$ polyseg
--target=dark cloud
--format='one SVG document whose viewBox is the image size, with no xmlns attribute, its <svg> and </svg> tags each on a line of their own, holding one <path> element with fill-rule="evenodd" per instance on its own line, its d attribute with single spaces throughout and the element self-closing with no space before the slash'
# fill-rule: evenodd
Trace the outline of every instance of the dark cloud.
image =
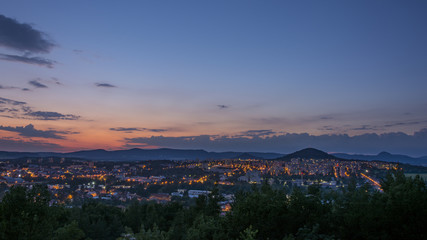
<svg viewBox="0 0 427 240">
<path fill-rule="evenodd" d="M 230 107 L 229 105 L 218 105 L 216 106 L 220 109 L 226 109 Z"/>
<path fill-rule="evenodd" d="M 48 85 L 62 85 L 62 83 L 56 78 L 52 77 L 51 79 L 44 79 L 38 78 L 28 81 L 28 85 L 29 84 L 35 88 L 48 88 Z M 22 90 L 24 90 L 23 88 Z"/>
<path fill-rule="evenodd" d="M 339 128 L 328 125 L 327 126 L 323 126 L 317 130 L 326 131 L 335 131 L 340 130 Z"/>
<path fill-rule="evenodd" d="M 24 63 L 36 65 L 43 66 L 50 68 L 53 68 L 53 66 L 56 62 L 55 61 L 44 58 L 38 57 L 31 57 L 27 55 L 20 56 L 18 55 L 14 55 L 4 54 L 0 53 L 0 59 L 3 60 L 15 62 L 19 62 Z"/>
<path fill-rule="evenodd" d="M 268 130 L 250 130 L 242 132 L 237 136 L 257 137 L 262 137 L 274 134 L 276 134 L 276 132 L 275 132 L 270 129 Z"/>
<path fill-rule="evenodd" d="M 376 126 L 367 125 L 363 125 L 361 126 L 352 128 L 349 130 L 360 131 L 375 131 L 380 129 Z"/>
<path fill-rule="evenodd" d="M 0 104 L 16 105 L 14 106 L 19 105 L 25 105 L 26 103 L 27 102 L 22 102 L 9 99 L 0 97 Z"/>
<path fill-rule="evenodd" d="M 81 117 L 79 116 L 70 114 L 66 114 L 66 115 L 56 112 L 44 111 L 38 111 L 32 112 L 34 111 L 29 111 L 24 115 L 33 117 L 34 119 L 41 120 L 77 120 Z"/>
<path fill-rule="evenodd" d="M 17 127 L 4 126 L 0 125 L 0 130 L 6 131 L 15 132 L 19 133 L 20 136 L 29 137 L 49 138 L 52 139 L 65 139 L 64 134 L 71 134 L 71 132 L 62 131 L 48 130 L 41 130 L 35 129 L 35 127 L 31 124 L 29 124 L 29 125 L 21 127 L 17 126 Z"/>
<path fill-rule="evenodd" d="M 23 88 L 20 90 L 25 91 L 31 91 L 31 90 L 27 88 Z"/>
<path fill-rule="evenodd" d="M 114 88 L 117 86 L 111 84 L 105 83 L 95 83 L 95 86 L 99 87 Z"/>
<path fill-rule="evenodd" d="M 41 81 L 38 80 L 30 80 L 28 83 L 34 87 L 37 88 L 48 88 L 47 86 L 39 82 Z"/>
<path fill-rule="evenodd" d="M 58 78 L 53 77 L 51 78 L 54 84 L 55 83 L 57 85 L 62 85 L 62 84 L 59 80 Z"/>
<path fill-rule="evenodd" d="M 391 127 L 402 126 L 407 126 L 416 125 L 427 122 L 427 121 L 410 121 L 406 122 L 398 122 L 386 124 L 383 126 L 387 128 Z"/>
<path fill-rule="evenodd" d="M 5 108 L 1 107 L 0 110 L 0 112 L 5 112 L 9 113 L 14 112 L 18 112 L 19 110 L 20 109 L 12 108 Z"/>
<path fill-rule="evenodd" d="M 185 137 L 173 137 L 155 136 L 149 137 L 127 138 L 125 140 L 127 145 L 138 144 L 144 144 L 150 146 L 155 146 L 172 148 L 203 149 L 211 151 L 270 151 L 282 153 L 288 153 L 308 147 L 312 147 L 331 152 L 341 152 L 356 153 L 375 154 L 382 151 L 386 151 L 396 153 L 414 155 L 427 155 L 427 129 L 423 129 L 410 135 L 400 132 L 396 132 L 380 134 L 371 133 L 352 136 L 344 134 L 311 135 L 307 133 L 290 133 L 268 136 L 261 138 L 257 137 L 249 138 L 242 136 L 219 136 L 205 135 Z"/>
<path fill-rule="evenodd" d="M 169 130 L 164 129 L 146 129 L 148 128 L 144 129 L 147 131 L 154 132 L 165 132 Z"/>
<path fill-rule="evenodd" d="M 110 128 L 111 131 L 118 131 L 129 132 L 138 131 L 142 131 L 138 128 L 127 128 L 119 127 L 117 128 Z"/>
<path fill-rule="evenodd" d="M 10 86 L 6 86 L 0 85 L 0 89 L 6 90 L 9 89 L 17 89 L 17 87 Z"/>
<path fill-rule="evenodd" d="M 26 102 L 22 102 L 4 98 L 0 98 L 0 112 L 3 113 L 0 117 L 3 117 L 17 119 L 42 120 L 76 120 L 80 119 L 80 116 L 71 114 L 64 114 L 56 112 L 48 111 L 33 111 L 32 107 L 28 106 Z M 10 110 L 13 109 L 13 111 Z"/>
<path fill-rule="evenodd" d="M 34 29 L 31 25 L 17 22 L 15 19 L 9 18 L 3 15 L 0 15 L 0 46 L 6 47 L 12 49 L 20 51 L 27 51 L 35 53 L 48 53 L 55 45 L 54 43 L 47 39 L 47 35 L 39 30 Z"/>
<path fill-rule="evenodd" d="M 418 120 L 416 121 L 412 120 L 409 120 L 400 122 L 395 122 L 384 124 L 380 124 L 376 125 L 366 124 L 358 126 L 344 125 L 340 127 L 327 125 L 317 129 L 325 132 L 326 131 L 340 132 L 342 133 L 354 131 L 368 131 L 373 132 L 380 131 L 384 131 L 388 128 L 401 127 L 409 126 L 418 125 L 425 123 L 427 123 L 427 120 Z"/>
<path fill-rule="evenodd" d="M 32 152 L 49 151 L 60 151 L 65 149 L 61 146 L 57 144 L 51 143 L 47 143 L 42 141 L 38 141 L 33 139 L 31 141 L 27 141 L 16 139 L 4 138 L 0 138 L 0 145 L 2 150 L 7 151 L 28 151 Z"/>
<path fill-rule="evenodd" d="M 165 132 L 168 130 L 164 129 L 159 129 L 143 128 L 127 128 L 119 127 L 117 128 L 110 128 L 111 131 L 116 131 L 129 133 L 137 131 L 142 132 L 140 131 L 157 132 Z"/>
</svg>

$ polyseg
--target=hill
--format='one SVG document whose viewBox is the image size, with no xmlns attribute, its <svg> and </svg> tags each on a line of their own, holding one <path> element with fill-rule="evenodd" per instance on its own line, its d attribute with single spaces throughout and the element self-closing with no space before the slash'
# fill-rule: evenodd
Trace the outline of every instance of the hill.
<svg viewBox="0 0 427 240">
<path fill-rule="evenodd" d="M 242 155 L 247 154 L 246 156 L 253 156 L 253 158 L 264 159 L 274 159 L 283 156 L 283 154 L 272 153 L 254 152 L 247 153 L 239 152 L 208 152 L 204 150 L 196 150 L 174 149 L 165 148 L 157 149 L 146 149 L 132 148 L 134 149 L 109 151 L 103 149 L 79 151 L 67 153 L 43 152 L 0 152 L 0 159 L 16 159 L 26 157 L 57 157 L 78 158 L 90 160 L 107 161 L 128 161 L 151 160 L 199 160 L 220 159 L 237 158 Z"/>
<path fill-rule="evenodd" d="M 307 148 L 300 150 L 290 154 L 286 155 L 282 157 L 278 158 L 278 160 L 289 160 L 293 158 L 297 158 L 314 159 L 340 159 L 335 156 L 329 154 L 320 150 L 313 148 Z"/>
<path fill-rule="evenodd" d="M 415 158 L 405 155 L 396 154 L 392 154 L 387 152 L 380 152 L 379 154 L 375 155 L 350 154 L 340 153 L 333 154 L 334 156 L 345 159 L 365 160 L 366 161 L 377 161 L 396 162 L 421 166 L 427 166 L 427 158 L 425 157 Z"/>
</svg>

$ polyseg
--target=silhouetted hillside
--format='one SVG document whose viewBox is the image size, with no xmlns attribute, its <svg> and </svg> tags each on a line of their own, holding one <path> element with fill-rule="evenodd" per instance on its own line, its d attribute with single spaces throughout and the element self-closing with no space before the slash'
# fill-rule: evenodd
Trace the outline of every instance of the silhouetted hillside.
<svg viewBox="0 0 427 240">
<path fill-rule="evenodd" d="M 297 158 L 314 159 L 338 159 L 338 158 L 334 156 L 320 150 L 313 148 L 306 148 L 287 155 L 278 159 L 283 160 L 289 160 L 293 158 Z"/>
<path fill-rule="evenodd" d="M 332 154 L 335 156 L 345 159 L 365 160 L 366 161 L 377 161 L 396 162 L 403 163 L 422 166 L 427 166 L 427 158 L 425 157 L 415 158 L 405 155 L 393 154 L 386 152 L 381 152 L 380 154 L 374 155 L 351 154 L 340 153 Z"/>
<path fill-rule="evenodd" d="M 252 152 L 250 153 L 234 152 L 208 152 L 204 150 L 193 150 L 171 149 L 166 148 L 158 149 L 145 149 L 133 148 L 135 149 L 110 151 L 101 149 L 80 151 L 67 153 L 40 152 L 0 152 L 0 159 L 15 159 L 25 157 L 49 157 L 51 156 L 72 158 L 72 157 L 90 160 L 119 161 L 157 160 L 199 160 L 220 159 L 237 158 L 242 155 L 247 153 L 251 158 L 266 159 L 273 159 L 284 155 L 281 154 L 273 153 Z"/>
<path fill-rule="evenodd" d="M 261 158 L 248 153 L 244 153 L 238 156 L 236 157 L 240 159 L 246 159 L 244 160 L 249 159 L 263 159 Z"/>
</svg>

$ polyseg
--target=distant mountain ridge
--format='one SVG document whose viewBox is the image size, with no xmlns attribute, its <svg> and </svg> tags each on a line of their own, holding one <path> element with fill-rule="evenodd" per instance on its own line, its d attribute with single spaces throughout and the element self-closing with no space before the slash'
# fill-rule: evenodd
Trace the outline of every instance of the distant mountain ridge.
<svg viewBox="0 0 427 240">
<path fill-rule="evenodd" d="M 102 149 L 80 151 L 67 153 L 45 152 L 12 152 L 0 151 L 0 159 L 13 159 L 25 157 L 59 157 L 80 158 L 90 160 L 117 161 L 127 161 L 150 160 L 201 160 L 216 159 L 237 158 L 240 156 L 253 156 L 260 159 L 274 159 L 283 156 L 283 154 L 274 153 L 254 152 L 210 152 L 203 150 L 194 150 L 172 149 L 167 148 L 155 149 L 146 149 L 132 148 L 134 149 L 109 151 Z"/>
<path fill-rule="evenodd" d="M 375 155 L 352 154 L 340 153 L 334 153 L 333 155 L 340 158 L 347 159 L 353 159 L 369 161 L 377 161 L 396 162 L 422 166 L 427 166 L 427 156 L 416 158 L 405 155 L 396 154 L 392 154 L 387 152 L 380 152 L 379 154 Z"/>
<path fill-rule="evenodd" d="M 77 158 L 98 161 L 125 161 L 160 160 L 199 160 L 222 159 L 238 158 L 245 159 L 265 159 L 288 160 L 295 158 L 333 159 L 374 161 L 399 162 L 414 165 L 427 166 L 427 156 L 418 158 L 414 158 L 409 156 L 403 155 L 393 154 L 386 152 L 382 152 L 376 155 L 350 154 L 341 153 L 329 154 L 320 150 L 312 148 L 308 148 L 289 154 L 283 154 L 264 152 L 210 152 L 203 150 L 192 150 L 164 148 L 158 149 L 146 149 L 132 148 L 134 149 L 109 151 L 102 149 L 78 151 L 66 153 L 48 152 L 14 152 L 0 151 L 0 159 L 16 159 L 26 157 L 58 157 Z"/>
</svg>

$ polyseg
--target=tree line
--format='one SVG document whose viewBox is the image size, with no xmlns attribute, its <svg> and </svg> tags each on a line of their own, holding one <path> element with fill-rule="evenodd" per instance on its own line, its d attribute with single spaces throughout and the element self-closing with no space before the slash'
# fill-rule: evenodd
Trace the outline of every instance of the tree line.
<svg viewBox="0 0 427 240">
<path fill-rule="evenodd" d="M 291 192 L 281 189 L 275 189 L 268 185 L 254 186 L 251 190 L 236 193 L 231 210 L 224 215 L 218 203 L 224 199 L 216 188 L 207 196 L 200 196 L 192 206 L 186 206 L 179 202 L 172 202 L 165 204 L 159 204 L 152 202 L 133 202 L 125 209 L 107 205 L 94 201 L 87 202 L 80 207 L 67 208 L 61 205 L 49 206 L 50 195 L 46 186 L 39 185 L 29 189 L 20 186 L 12 187 L 5 195 L 0 203 L 0 239 L 19 240 L 23 239 L 82 240 L 88 239 L 135 240 L 156 239 L 160 240 L 207 239 L 278 239 L 282 240 L 301 239 L 427 239 L 427 195 L 426 184 L 420 177 L 408 178 L 401 171 L 387 174 L 381 183 L 382 191 L 373 190 L 367 184 L 357 189 L 355 182 L 351 182 L 345 190 L 325 191 L 315 184 L 307 188 L 293 188 Z"/>
</svg>

